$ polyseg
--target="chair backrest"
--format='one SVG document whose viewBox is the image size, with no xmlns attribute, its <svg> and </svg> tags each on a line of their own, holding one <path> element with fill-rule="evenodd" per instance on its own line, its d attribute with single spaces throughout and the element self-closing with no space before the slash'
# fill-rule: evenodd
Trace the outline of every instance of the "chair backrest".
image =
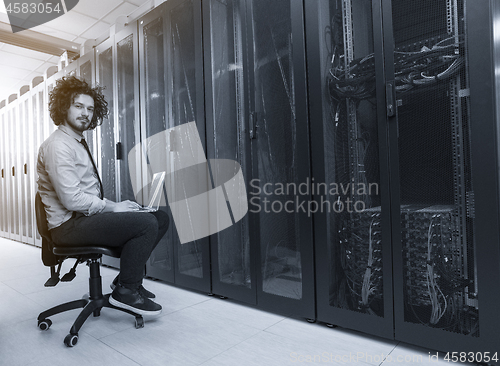
<svg viewBox="0 0 500 366">
<path fill-rule="evenodd" d="M 37 227 L 40 234 L 42 238 L 42 260 L 45 266 L 52 266 L 57 265 L 59 261 L 58 257 L 53 253 L 53 249 L 54 245 L 51 239 L 50 233 L 48 227 L 45 209 L 42 201 L 39 192 L 37 192 L 35 198 L 35 210 Z"/>
</svg>

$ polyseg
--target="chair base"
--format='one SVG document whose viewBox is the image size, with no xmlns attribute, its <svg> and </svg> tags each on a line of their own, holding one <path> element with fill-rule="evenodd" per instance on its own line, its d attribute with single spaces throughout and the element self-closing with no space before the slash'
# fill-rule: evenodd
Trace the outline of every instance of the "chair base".
<svg viewBox="0 0 500 366">
<path fill-rule="evenodd" d="M 127 309 L 120 308 L 110 304 L 109 299 L 111 293 L 104 295 L 102 294 L 101 279 L 98 258 L 92 258 L 87 263 L 90 269 L 89 288 L 90 286 L 90 297 L 72 301 L 55 306 L 39 314 L 38 319 L 38 325 L 40 329 L 45 330 L 49 329 L 52 323 L 49 317 L 57 314 L 76 309 L 83 308 L 71 328 L 69 333 L 64 340 L 65 344 L 70 347 L 76 345 L 78 338 L 78 333 L 83 324 L 92 313 L 96 317 L 100 316 L 101 308 L 112 308 L 135 316 L 135 327 L 140 328 L 144 327 L 144 321 L 143 316 Z"/>
<path fill-rule="evenodd" d="M 109 296 L 112 294 L 107 294 L 98 299 L 79 299 L 55 306 L 39 314 L 38 319 L 38 326 L 43 330 L 47 330 L 52 323 L 49 317 L 63 312 L 80 308 L 84 308 L 82 310 L 73 324 L 68 335 L 65 339 L 65 344 L 71 347 L 76 345 L 79 330 L 87 319 L 92 313 L 95 317 L 100 316 L 101 308 L 112 308 L 135 316 L 135 325 L 136 329 L 144 327 L 144 320 L 142 316 L 129 310 L 117 307 L 109 303 Z"/>
</svg>

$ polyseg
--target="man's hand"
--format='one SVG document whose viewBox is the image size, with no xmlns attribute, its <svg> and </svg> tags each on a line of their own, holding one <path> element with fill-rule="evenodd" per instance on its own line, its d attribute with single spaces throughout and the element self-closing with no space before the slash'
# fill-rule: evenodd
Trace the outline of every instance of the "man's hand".
<svg viewBox="0 0 500 366">
<path fill-rule="evenodd" d="M 109 200 L 106 200 L 106 204 L 105 208 L 102 212 L 130 212 L 138 210 L 141 206 L 136 202 L 135 202 L 128 200 L 120 202 L 117 203 Z"/>
<path fill-rule="evenodd" d="M 114 212 L 123 212 L 134 211 L 138 210 L 141 206 L 136 202 L 130 201 L 131 200 L 127 200 L 115 204 Z"/>
</svg>

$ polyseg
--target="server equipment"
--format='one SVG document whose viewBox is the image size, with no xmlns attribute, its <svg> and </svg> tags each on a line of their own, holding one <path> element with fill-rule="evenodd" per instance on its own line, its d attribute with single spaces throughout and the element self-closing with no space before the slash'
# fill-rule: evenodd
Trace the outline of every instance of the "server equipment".
<svg viewBox="0 0 500 366">
<path fill-rule="evenodd" d="M 215 293 L 268 309 L 443 351 L 464 353 L 467 361 L 496 362 L 500 274 L 500 200 L 499 149 L 500 79 L 496 62 L 500 57 L 500 6 L 497 0 L 223 0 L 168 0 L 116 33 L 64 69 L 51 69 L 40 79 L 0 103 L 0 234 L 11 239 L 40 244 L 32 213 L 35 175 L 34 160 L 39 145 L 55 128 L 47 112 L 47 97 L 57 79 L 72 73 L 105 87 L 111 111 L 110 120 L 86 137 L 106 181 L 105 195 L 113 200 L 134 199 L 134 190 L 165 166 L 154 166 L 158 145 L 144 144 L 135 156 L 128 156 L 134 147 L 160 132 L 195 120 L 207 158 L 237 160 L 246 179 L 250 212 L 233 226 L 206 238 L 181 245 L 173 225 L 147 263 L 147 275 L 193 289 Z M 303 193 L 288 189 L 303 184 L 313 189 Z M 28 131 L 34 131 L 29 140 L 22 139 Z"/>
<path fill-rule="evenodd" d="M 461 349 L 473 352 L 495 349 L 492 333 L 496 325 L 488 323 L 496 297 L 490 286 L 498 283 L 498 276 L 487 275 L 482 263 L 489 260 L 486 253 L 498 254 L 498 193 L 495 188 L 498 176 L 497 168 L 484 162 L 486 148 L 496 159 L 495 86 L 488 80 L 486 89 L 479 89 L 493 69 L 493 60 L 478 56 L 498 51 L 487 46 L 493 42 L 498 9 L 494 2 L 479 3 L 466 0 L 420 1 L 391 0 L 367 1 L 333 0 L 316 2 L 306 13 L 306 28 L 308 36 L 309 81 L 312 138 L 319 142 L 313 149 L 313 170 L 315 179 L 357 186 L 380 182 L 379 195 L 346 190 L 343 198 L 363 202 L 364 210 L 321 214 L 315 216 L 317 271 L 330 274 L 327 278 L 317 277 L 318 319 L 324 321 L 442 350 Z M 331 203 L 340 198 L 332 194 L 329 198 Z M 498 263 L 490 262 L 492 268 L 498 269 Z"/>
</svg>

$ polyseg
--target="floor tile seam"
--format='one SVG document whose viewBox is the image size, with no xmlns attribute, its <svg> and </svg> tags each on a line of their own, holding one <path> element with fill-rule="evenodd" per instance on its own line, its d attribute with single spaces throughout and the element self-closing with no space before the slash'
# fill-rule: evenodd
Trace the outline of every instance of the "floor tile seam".
<svg viewBox="0 0 500 366">
<path fill-rule="evenodd" d="M 201 304 L 199 303 L 191 305 L 190 305 L 184 308 L 175 310 L 175 311 L 169 313 L 164 315 L 165 316 L 171 315 L 171 314 L 179 312 L 186 309 L 191 308 L 196 311 L 201 313 L 205 312 L 205 309 L 199 309 L 195 308 L 195 306 Z M 228 319 L 211 312 L 211 315 L 225 321 L 229 321 L 233 323 L 238 323 L 234 320 Z M 259 331 L 262 331 L 262 329 L 258 328 L 245 324 L 244 325 L 250 328 L 252 328 Z M 211 299 L 207 299 L 206 301 L 209 301 L 213 299 Z M 200 302 L 202 303 L 205 302 L 205 301 Z"/>
<path fill-rule="evenodd" d="M 20 294 L 25 296 L 28 295 L 39 293 L 39 292 L 46 291 L 50 290 L 50 289 L 45 287 L 41 290 L 37 289 L 39 288 L 33 290 L 33 291 L 24 292 L 20 292 L 10 285 L 8 283 L 2 282 L 5 285 L 9 287 L 14 290 Z M 84 283 L 85 280 L 77 280 L 79 281 L 75 281 L 75 283 Z M 38 276 L 31 276 L 34 278 L 38 278 Z M 22 279 L 26 279 L 29 277 L 25 277 Z M 86 279 L 87 281 L 89 280 L 87 279 Z M 7 280 L 10 281 L 12 280 Z"/>
<path fill-rule="evenodd" d="M 259 330 L 259 332 L 249 336 L 237 343 L 222 351 L 216 355 L 213 356 L 199 364 L 197 365 L 200 366 L 219 356 L 240 345 L 243 343 L 248 341 L 253 338 L 259 336 L 262 332 L 263 334 L 264 330 Z"/>
<path fill-rule="evenodd" d="M 239 323 L 246 326 L 248 326 L 247 327 L 255 329 L 259 331 L 264 331 L 270 327 L 274 326 L 275 325 L 284 320 L 285 319 L 280 319 L 279 321 L 271 325 L 270 325 L 263 329 L 259 327 L 253 326 L 254 325 Z M 232 323 L 237 323 L 237 321 L 232 319 L 226 318 L 217 314 L 213 312 L 209 312 L 212 313 L 210 314 L 216 317 L 224 320 L 234 322 Z M 207 310 L 205 309 L 200 309 L 194 308 L 194 306 L 198 305 L 199 304 L 194 304 L 188 307 L 193 307 L 193 308 L 193 310 L 195 310 L 199 312 L 203 312 Z"/>
<path fill-rule="evenodd" d="M 25 296 L 29 294 L 22 293 L 17 290 L 11 286 L 4 282 L 1 283 L 8 287 L 12 290 L 16 292 L 18 294 L 22 296 Z"/>
<path fill-rule="evenodd" d="M 110 349 L 126 358 L 130 361 L 139 366 L 144 366 L 137 362 L 132 359 L 123 353 L 111 346 L 112 345 L 107 344 L 100 339 L 98 339 L 90 335 L 92 337 L 97 341 L 105 346 Z"/>
<path fill-rule="evenodd" d="M 379 365 L 379 366 L 383 366 L 385 361 L 386 361 L 389 356 L 390 355 L 391 355 L 401 342 L 399 341 L 397 341 L 397 342 L 392 349 L 386 356 Z M 387 362 L 386 365 L 388 365 Z"/>
<path fill-rule="evenodd" d="M 287 336 L 287 334 L 277 333 L 273 332 L 269 330 L 268 329 L 279 323 L 288 319 L 296 319 L 294 318 L 287 317 L 287 318 L 281 320 L 275 324 L 263 330 L 267 333 L 275 336 L 284 338 L 288 340 L 297 342 L 297 339 L 293 337 Z M 387 354 L 379 365 L 372 364 L 366 363 L 367 365 L 380 366 L 381 366 L 383 362 L 387 359 L 388 355 L 392 353 L 396 348 L 399 344 L 401 342 L 397 342 Z M 307 341 L 309 342 L 306 343 L 312 345 L 317 345 L 316 343 Z M 363 335 L 359 335 L 360 338 Z"/>
</svg>

